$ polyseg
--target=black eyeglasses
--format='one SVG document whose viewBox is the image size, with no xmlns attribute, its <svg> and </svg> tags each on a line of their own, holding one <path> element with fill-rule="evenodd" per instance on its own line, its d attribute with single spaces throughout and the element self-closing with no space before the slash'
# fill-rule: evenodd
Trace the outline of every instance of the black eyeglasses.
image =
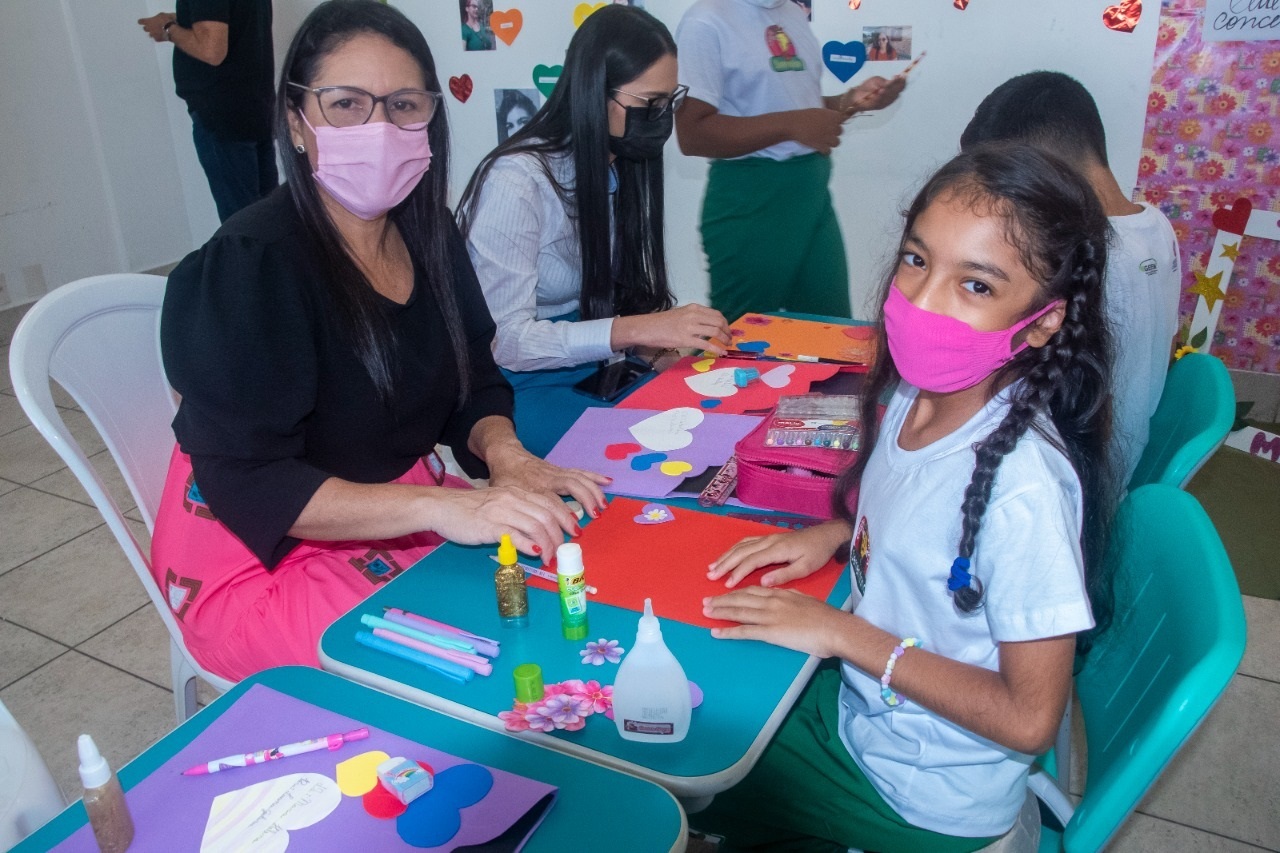
<svg viewBox="0 0 1280 853">
<path fill-rule="evenodd" d="M 369 121 L 377 104 L 383 104 L 389 120 L 398 127 L 409 130 L 423 130 L 434 116 L 442 98 L 441 94 L 414 89 L 404 89 L 382 96 L 375 96 L 364 90 L 355 87 L 333 86 L 312 89 L 291 81 L 288 85 L 315 94 L 323 118 L 332 126 L 341 128 L 362 125 Z"/>
<path fill-rule="evenodd" d="M 689 87 L 685 85 L 679 85 L 671 94 L 648 98 L 618 89 L 611 90 L 619 94 L 623 94 L 642 102 L 647 111 L 646 118 L 650 120 L 655 120 L 679 109 L 689 91 Z M 611 97 L 615 102 L 624 107 L 628 106 Z"/>
</svg>

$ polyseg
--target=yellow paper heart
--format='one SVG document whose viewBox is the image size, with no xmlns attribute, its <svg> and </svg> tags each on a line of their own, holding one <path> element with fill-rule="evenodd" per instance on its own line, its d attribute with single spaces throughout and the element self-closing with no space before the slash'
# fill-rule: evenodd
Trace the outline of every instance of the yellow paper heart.
<svg viewBox="0 0 1280 853">
<path fill-rule="evenodd" d="M 715 363 L 715 359 L 712 358 L 708 358 L 692 363 L 692 369 L 699 373 L 706 373 Z"/>
<path fill-rule="evenodd" d="M 686 462 L 680 461 L 665 461 L 659 467 L 661 473 L 671 476 L 679 476 L 692 470 L 692 465 Z"/>
<path fill-rule="evenodd" d="M 371 751 L 353 757 L 338 764 L 336 768 L 336 781 L 341 792 L 346 796 L 359 797 L 370 791 L 378 784 L 375 768 L 390 757 L 383 751 Z"/>
<path fill-rule="evenodd" d="M 609 4 L 602 2 L 593 5 L 586 3 L 582 3 L 576 6 L 573 12 L 573 17 L 575 28 L 580 26 L 588 16 Z"/>
</svg>

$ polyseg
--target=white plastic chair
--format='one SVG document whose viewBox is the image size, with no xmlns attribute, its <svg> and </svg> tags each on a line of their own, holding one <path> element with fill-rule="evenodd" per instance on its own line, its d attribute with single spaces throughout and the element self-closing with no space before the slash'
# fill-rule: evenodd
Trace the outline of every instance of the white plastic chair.
<svg viewBox="0 0 1280 853">
<path fill-rule="evenodd" d="M 117 274 L 87 278 L 54 289 L 29 310 L 16 330 L 10 348 L 10 369 L 14 391 L 26 415 L 68 466 L 101 513 L 151 599 L 170 636 L 171 673 L 177 719 L 180 724 L 197 711 L 195 679 L 198 675 L 224 693 L 233 683 L 202 668 L 189 653 L 164 595 L 151 574 L 149 559 L 133 535 L 121 511 L 64 422 L 52 398 L 50 380 L 54 380 L 68 392 L 98 430 L 124 478 L 149 531 L 153 529 L 175 440 L 170 426 L 178 403 L 164 375 L 159 342 L 159 320 L 165 285 L 164 277 L 140 274 Z"/>
<path fill-rule="evenodd" d="M 55 781 L 31 740 L 4 705 L 0 701 L 0 851 L 8 850 L 60 812 L 67 805 Z"/>
</svg>

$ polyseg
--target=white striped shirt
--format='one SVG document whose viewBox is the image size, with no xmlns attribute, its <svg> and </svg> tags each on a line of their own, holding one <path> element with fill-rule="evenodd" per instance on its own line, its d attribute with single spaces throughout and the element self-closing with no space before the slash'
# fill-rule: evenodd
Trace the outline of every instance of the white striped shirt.
<svg viewBox="0 0 1280 853">
<path fill-rule="evenodd" d="M 493 356 L 500 366 L 517 372 L 574 366 L 607 358 L 613 353 L 610 342 L 613 318 L 571 322 L 548 319 L 578 310 L 581 290 L 580 248 L 575 222 L 544 173 L 538 157 L 525 152 L 500 157 L 491 168 L 478 195 L 467 241 L 468 251 L 497 328 Z M 561 184 L 572 187 L 573 167 L 570 153 L 547 155 L 552 172 Z"/>
</svg>

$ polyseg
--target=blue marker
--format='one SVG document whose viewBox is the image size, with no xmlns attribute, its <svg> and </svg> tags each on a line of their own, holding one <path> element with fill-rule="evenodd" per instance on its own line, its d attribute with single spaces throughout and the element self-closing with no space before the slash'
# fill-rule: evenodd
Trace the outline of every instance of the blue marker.
<svg viewBox="0 0 1280 853">
<path fill-rule="evenodd" d="M 459 683 L 465 683 L 472 679 L 475 673 L 461 665 L 433 657 L 421 652 L 375 636 L 367 632 L 361 631 L 356 633 L 355 641 L 362 645 L 400 658 L 434 671 Z"/>
</svg>

